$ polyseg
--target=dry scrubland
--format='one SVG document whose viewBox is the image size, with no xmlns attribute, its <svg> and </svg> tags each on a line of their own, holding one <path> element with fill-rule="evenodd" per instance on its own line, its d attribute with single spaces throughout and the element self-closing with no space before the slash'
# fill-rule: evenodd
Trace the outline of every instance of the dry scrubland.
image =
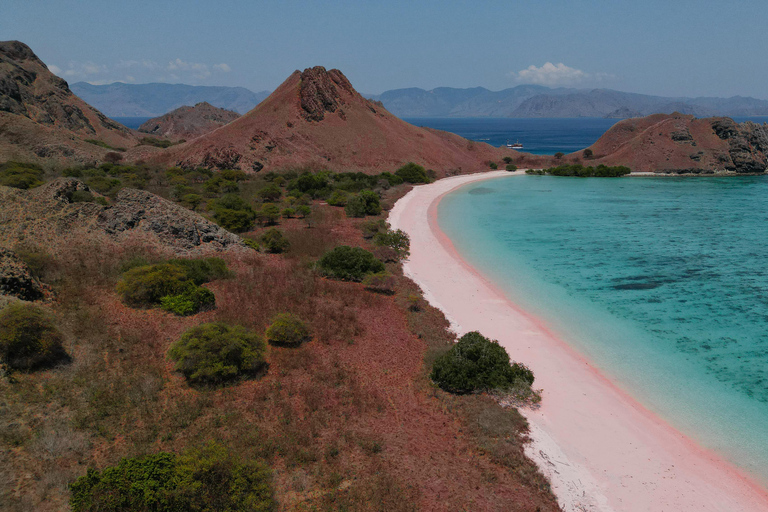
<svg viewBox="0 0 768 512">
<path fill-rule="evenodd" d="M 87 236 L 49 252 L 34 246 L 34 237 L 15 243 L 19 253 L 55 295 L 45 303 L 65 337 L 65 347 L 73 361 L 57 368 L 30 373 L 12 372 L 0 378 L 0 501 L 4 510 L 67 510 L 70 493 L 67 487 L 89 467 L 100 469 L 117 464 L 120 459 L 164 451 L 178 453 L 216 441 L 244 459 L 264 461 L 271 469 L 277 510 L 559 510 L 548 484 L 522 450 L 527 426 L 521 415 L 481 394 L 451 395 L 434 386 L 428 377 L 432 361 L 450 348 L 454 339 L 442 314 L 428 305 L 395 260 L 387 263 L 391 293 L 375 293 L 363 284 L 325 279 L 313 267 L 323 253 L 339 245 L 359 246 L 383 254 L 362 232 L 363 224 L 387 214 L 351 219 L 340 209 L 312 199 L 308 218 L 282 218 L 276 222 L 290 242 L 288 251 L 276 255 L 244 248 L 211 254 L 223 258 L 235 276 L 205 284 L 215 295 L 217 308 L 183 318 L 157 309 L 134 309 L 123 304 L 115 290 L 125 263 L 139 257 L 157 262 L 177 255 L 167 248 L 134 240 L 111 245 Z M 242 326 L 262 334 L 276 313 L 290 312 L 308 322 L 313 339 L 297 347 L 268 346 L 267 367 L 260 374 L 219 386 L 190 386 L 167 356 L 169 347 L 190 327 L 213 320 Z M 260 208 L 257 192 L 267 185 L 259 175 L 240 183 L 238 195 Z M 174 187 L 157 172 L 140 184 L 164 197 L 173 197 Z M 401 185 L 379 190 L 385 210 L 410 187 Z M 270 227 L 259 225 L 241 236 L 256 240 Z M 206 213 L 205 204 L 194 207 Z"/>
</svg>

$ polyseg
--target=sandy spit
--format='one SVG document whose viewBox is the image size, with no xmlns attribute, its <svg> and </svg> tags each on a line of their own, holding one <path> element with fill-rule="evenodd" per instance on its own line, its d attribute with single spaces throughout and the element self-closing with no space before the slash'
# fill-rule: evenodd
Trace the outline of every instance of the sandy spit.
<svg viewBox="0 0 768 512">
<path fill-rule="evenodd" d="M 411 239 L 411 255 L 405 266 L 405 273 L 421 287 L 430 303 L 442 310 L 458 335 L 475 330 L 500 341 L 514 360 L 523 362 L 533 369 L 536 377 L 535 387 L 543 389 L 543 404 L 538 410 L 523 410 L 531 425 L 531 442 L 526 451 L 548 477 L 562 507 L 567 511 L 718 511 L 768 511 L 768 493 L 739 470 L 715 454 L 700 447 L 611 383 L 577 352 L 551 333 L 543 323 L 508 300 L 502 292 L 464 261 L 437 224 L 437 204 L 444 195 L 465 184 L 492 178 L 519 176 L 524 172 L 498 171 L 447 178 L 428 185 L 418 186 L 397 202 L 388 217 L 392 227 L 407 232 Z"/>
</svg>

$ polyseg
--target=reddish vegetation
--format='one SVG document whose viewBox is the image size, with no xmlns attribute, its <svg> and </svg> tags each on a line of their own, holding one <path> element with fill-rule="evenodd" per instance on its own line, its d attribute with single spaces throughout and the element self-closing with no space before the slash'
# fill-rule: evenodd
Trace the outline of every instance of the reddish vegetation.
<svg viewBox="0 0 768 512">
<path fill-rule="evenodd" d="M 448 172 L 467 172 L 487 169 L 487 161 L 500 161 L 503 155 L 517 155 L 514 151 L 492 147 L 483 143 L 472 142 L 450 133 L 413 126 L 392 115 L 381 106 L 362 97 L 340 71 L 314 67 L 301 72 L 296 71 L 270 96 L 246 115 L 216 131 L 152 157 L 153 161 L 166 165 L 197 166 L 254 170 L 307 166 L 333 170 L 373 172 L 392 171 L 412 160 L 443 175 Z"/>
<path fill-rule="evenodd" d="M 139 127 L 139 131 L 162 137 L 174 139 L 184 139 L 189 140 L 208 133 L 235 120 L 241 116 L 237 112 L 215 107 L 206 102 L 197 103 L 194 107 L 183 106 L 161 116 L 148 120 Z"/>
<path fill-rule="evenodd" d="M 84 141 L 87 139 L 97 140 L 113 147 L 128 147 L 135 144 L 135 137 L 129 129 L 111 120 L 73 94 L 64 80 L 52 74 L 41 60 L 23 43 L 16 41 L 0 42 L 0 159 L 14 159 L 34 160 L 45 158 L 78 160 L 83 161 L 102 157 L 110 150 Z"/>
<path fill-rule="evenodd" d="M 620 121 L 589 148 L 593 153 L 593 158 L 583 163 L 592 165 L 591 161 L 608 165 L 624 165 L 636 172 L 657 172 L 702 173 L 712 172 L 763 173 L 768 165 L 768 128 L 754 123 L 738 124 L 728 118 L 697 119 L 692 116 L 675 113 L 670 115 L 662 114 Z M 567 160 L 582 158 L 582 151 L 568 155 Z"/>
</svg>

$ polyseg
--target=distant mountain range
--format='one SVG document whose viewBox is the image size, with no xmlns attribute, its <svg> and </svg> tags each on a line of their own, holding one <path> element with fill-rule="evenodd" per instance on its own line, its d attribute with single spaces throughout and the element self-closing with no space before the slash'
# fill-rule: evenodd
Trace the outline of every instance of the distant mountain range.
<svg viewBox="0 0 768 512">
<path fill-rule="evenodd" d="M 129 84 L 118 82 L 105 85 L 93 85 L 82 81 L 69 85 L 72 92 L 110 117 L 152 117 L 162 115 L 182 106 L 191 106 L 205 101 L 213 106 L 245 114 L 269 95 L 269 90 L 255 93 L 245 88 L 239 87 L 209 86 L 194 86 L 182 84 L 151 83 L 147 84 Z"/>
<path fill-rule="evenodd" d="M 605 89 L 582 90 L 567 88 L 550 88 L 534 85 L 522 85 L 500 91 L 493 91 L 480 87 L 463 89 L 444 87 L 428 90 L 413 88 L 391 90 L 378 95 L 368 95 L 370 99 L 381 101 L 388 110 L 401 118 L 424 117 L 491 117 L 548 118 L 597 117 L 621 118 L 639 117 L 657 113 L 671 113 L 675 111 L 700 117 L 719 116 L 749 116 L 768 115 L 768 101 L 746 97 L 719 98 L 701 97 L 697 98 L 652 96 Z"/>
</svg>

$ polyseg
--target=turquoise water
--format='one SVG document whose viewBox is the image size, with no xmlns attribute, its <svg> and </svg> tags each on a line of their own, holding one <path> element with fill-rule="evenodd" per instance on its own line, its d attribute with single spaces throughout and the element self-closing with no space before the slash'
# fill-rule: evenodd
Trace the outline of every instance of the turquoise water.
<svg viewBox="0 0 768 512">
<path fill-rule="evenodd" d="M 438 209 L 439 224 L 465 259 L 502 288 L 511 299 L 547 322 L 561 338 L 574 346 L 623 389 L 700 444 L 715 451 L 768 484 L 768 177 L 720 178 L 648 178 L 590 179 L 525 176 L 499 178 L 463 187 L 443 198 Z"/>
</svg>

